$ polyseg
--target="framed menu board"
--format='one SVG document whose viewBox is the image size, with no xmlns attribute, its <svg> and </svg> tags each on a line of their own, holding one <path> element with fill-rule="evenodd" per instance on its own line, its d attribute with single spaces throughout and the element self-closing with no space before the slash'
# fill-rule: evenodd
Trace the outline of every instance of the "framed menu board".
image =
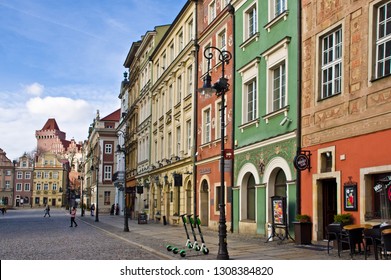
<svg viewBox="0 0 391 280">
<path fill-rule="evenodd" d="M 286 197 L 278 196 L 272 196 L 271 199 L 272 213 L 273 217 L 272 221 L 274 225 L 286 225 L 287 221 L 286 220 Z"/>
</svg>

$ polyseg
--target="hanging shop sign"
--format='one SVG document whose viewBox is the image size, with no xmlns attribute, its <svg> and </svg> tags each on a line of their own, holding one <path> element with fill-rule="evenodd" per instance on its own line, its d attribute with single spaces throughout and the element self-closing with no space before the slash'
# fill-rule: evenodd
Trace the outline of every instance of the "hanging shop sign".
<svg viewBox="0 0 391 280">
<path fill-rule="evenodd" d="M 294 159 L 294 165 L 296 169 L 302 171 L 307 169 L 309 170 L 311 169 L 310 158 L 311 154 L 310 151 L 306 151 L 303 150 L 299 151 L 298 150 L 297 154 Z"/>
</svg>

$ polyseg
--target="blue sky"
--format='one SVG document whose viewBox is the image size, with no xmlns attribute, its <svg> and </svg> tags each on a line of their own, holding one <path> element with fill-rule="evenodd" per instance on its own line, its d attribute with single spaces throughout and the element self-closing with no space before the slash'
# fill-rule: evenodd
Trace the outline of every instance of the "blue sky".
<svg viewBox="0 0 391 280">
<path fill-rule="evenodd" d="M 99 109 L 101 117 L 106 116 L 120 107 L 118 96 L 124 70 L 123 64 L 132 42 L 140 40 L 147 30 L 153 30 L 156 25 L 171 24 L 187 0 L 0 0 L 0 148 L 6 152 L 8 158 L 12 160 L 22 155 L 25 151 L 30 153 L 36 146 L 35 131 L 41 129 L 48 118 L 55 118 L 61 130 L 65 132 L 68 140 L 73 138 L 77 141 L 84 141 L 88 135 L 88 128 Z"/>
</svg>

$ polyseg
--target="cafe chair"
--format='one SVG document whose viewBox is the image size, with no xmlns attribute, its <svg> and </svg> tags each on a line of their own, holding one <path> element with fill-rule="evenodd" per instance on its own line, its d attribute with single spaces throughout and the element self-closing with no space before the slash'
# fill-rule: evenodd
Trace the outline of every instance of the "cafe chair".
<svg viewBox="0 0 391 280">
<path fill-rule="evenodd" d="M 355 249 L 357 245 L 358 247 L 359 254 L 361 251 L 361 246 L 363 246 L 364 245 L 363 240 L 363 228 L 360 227 L 347 230 L 343 230 L 340 235 L 339 239 L 338 254 L 339 258 L 344 244 L 347 244 L 349 248 L 351 259 L 353 259 L 353 255 L 357 252 L 356 251 Z"/>
<path fill-rule="evenodd" d="M 326 229 L 327 248 L 327 252 L 329 255 L 330 243 L 332 241 L 336 241 L 338 246 L 339 246 L 339 237 L 342 230 L 342 226 L 343 225 L 339 224 L 331 223 L 333 224 L 329 224 Z M 339 252 L 339 249 L 338 250 Z"/>
<path fill-rule="evenodd" d="M 388 259 L 388 254 L 391 253 L 391 229 L 389 228 L 381 231 L 381 243 L 378 247 L 380 252 L 381 259 L 384 254 L 385 259 Z"/>
<path fill-rule="evenodd" d="M 376 261 L 378 258 L 378 251 L 377 249 L 381 242 L 380 241 L 380 228 L 374 228 L 370 229 L 364 229 L 363 232 L 363 237 L 365 245 L 364 252 L 365 256 L 365 260 L 366 260 L 368 256 L 368 252 L 370 251 L 370 247 L 373 246 L 374 254 Z"/>
</svg>

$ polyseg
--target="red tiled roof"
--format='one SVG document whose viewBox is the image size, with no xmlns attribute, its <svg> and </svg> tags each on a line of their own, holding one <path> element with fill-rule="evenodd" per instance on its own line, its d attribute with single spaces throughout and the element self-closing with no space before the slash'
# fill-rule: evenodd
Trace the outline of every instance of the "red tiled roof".
<svg viewBox="0 0 391 280">
<path fill-rule="evenodd" d="M 46 123 L 42 129 L 43 130 L 60 130 L 55 119 L 53 118 L 49 118 L 51 119 L 48 119 Z"/>
<path fill-rule="evenodd" d="M 120 119 L 120 113 L 121 109 L 119 109 L 115 111 L 105 117 L 100 120 L 102 121 L 119 121 Z"/>
</svg>

